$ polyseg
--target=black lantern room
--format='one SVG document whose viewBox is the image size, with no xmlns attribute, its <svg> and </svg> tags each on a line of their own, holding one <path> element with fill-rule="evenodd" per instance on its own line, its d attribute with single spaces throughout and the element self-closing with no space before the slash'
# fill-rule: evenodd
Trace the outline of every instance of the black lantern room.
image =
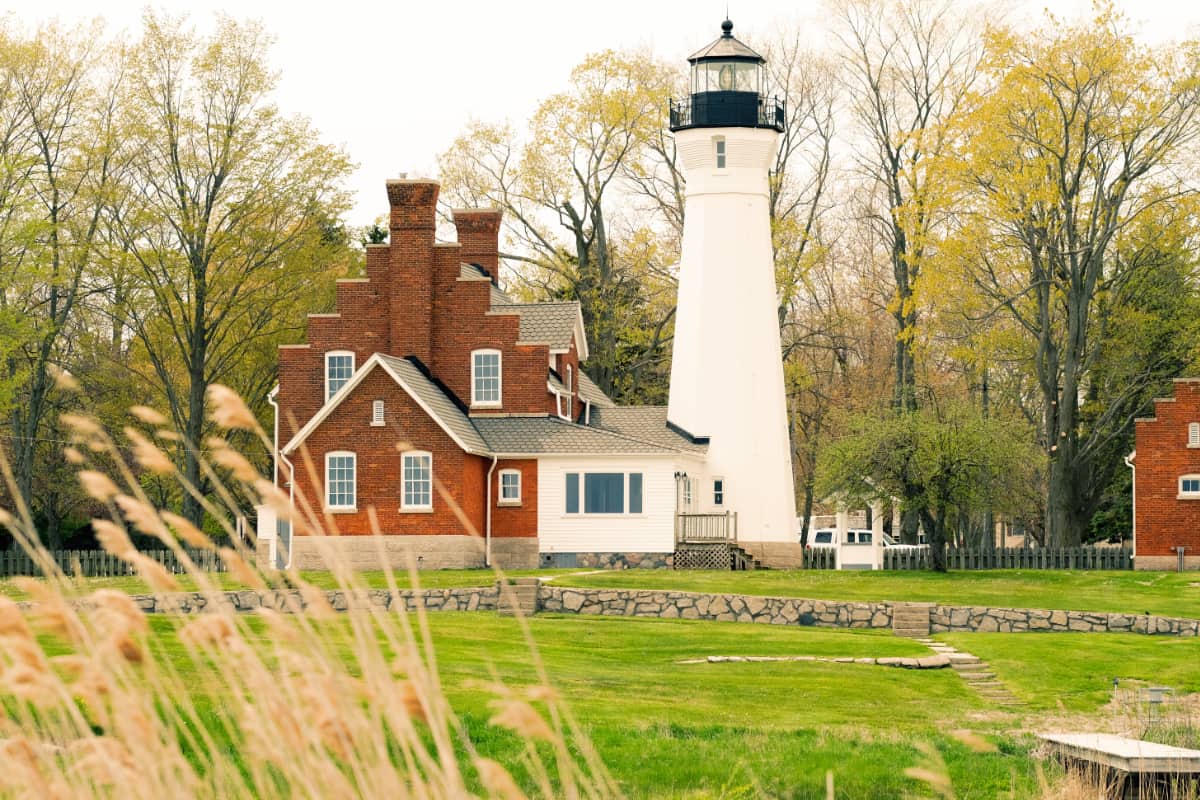
<svg viewBox="0 0 1200 800">
<path fill-rule="evenodd" d="M 670 101 L 670 127 L 671 131 L 707 127 L 745 127 L 770 128 L 783 132 L 785 118 L 783 101 L 767 96 L 767 78 L 764 58 L 732 35 L 733 23 L 727 19 L 721 25 L 723 35 L 688 58 L 691 65 L 690 86 L 690 100 Z"/>
</svg>

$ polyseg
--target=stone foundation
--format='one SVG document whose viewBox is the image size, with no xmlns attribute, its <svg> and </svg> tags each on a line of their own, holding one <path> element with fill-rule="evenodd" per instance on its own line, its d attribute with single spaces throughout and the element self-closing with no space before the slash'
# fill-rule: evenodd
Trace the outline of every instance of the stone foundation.
<svg viewBox="0 0 1200 800">
<path fill-rule="evenodd" d="M 368 536 L 297 536 L 292 539 L 291 567 L 298 570 L 329 570 L 334 563 L 342 562 L 354 570 L 407 569 L 414 561 L 418 569 L 453 569 L 482 568 L 484 564 L 484 544 L 482 539 L 466 535 L 430 535 Z M 493 539 L 494 552 L 498 540 Z"/>
<path fill-rule="evenodd" d="M 1164 556 L 1144 555 L 1138 555 L 1133 558 L 1135 570 L 1176 571 L 1179 565 L 1178 555 L 1173 554 Z M 1200 570 L 1200 554 L 1190 555 L 1185 554 L 1184 563 L 1184 570 Z"/>
<path fill-rule="evenodd" d="M 538 541 L 536 537 L 518 538 L 502 537 L 494 537 L 491 542 L 491 555 L 492 565 L 504 570 L 527 569 L 536 569 L 538 565 Z"/>
<path fill-rule="evenodd" d="M 674 553 L 575 553 L 576 567 L 613 570 L 632 569 L 668 569 L 673 567 Z"/>
</svg>

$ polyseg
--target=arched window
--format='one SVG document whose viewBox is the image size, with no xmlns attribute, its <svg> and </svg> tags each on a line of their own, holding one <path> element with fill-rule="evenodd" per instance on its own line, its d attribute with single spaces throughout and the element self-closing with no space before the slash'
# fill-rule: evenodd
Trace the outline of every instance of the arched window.
<svg viewBox="0 0 1200 800">
<path fill-rule="evenodd" d="M 402 510 L 411 511 L 427 511 L 432 509 L 432 455 L 427 451 L 409 451 L 402 454 Z"/>
<path fill-rule="evenodd" d="M 356 511 L 356 454 L 348 451 L 335 451 L 327 453 L 325 457 L 326 477 L 326 509 L 332 511 Z"/>
<path fill-rule="evenodd" d="M 325 354 L 325 393 L 327 402 L 344 385 L 348 382 L 354 373 L 355 365 L 355 356 L 353 352 L 347 351 L 330 351 Z"/>
<path fill-rule="evenodd" d="M 480 349 L 472 352 L 472 407 L 497 407 L 501 405 L 502 375 L 501 352 L 495 349 Z"/>
</svg>

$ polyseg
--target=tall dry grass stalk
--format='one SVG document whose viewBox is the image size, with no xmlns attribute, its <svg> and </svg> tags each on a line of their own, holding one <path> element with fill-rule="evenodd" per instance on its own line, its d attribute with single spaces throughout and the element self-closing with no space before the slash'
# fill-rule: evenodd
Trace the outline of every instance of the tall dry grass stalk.
<svg viewBox="0 0 1200 800">
<path fill-rule="evenodd" d="M 174 551 L 207 601 L 205 614 L 166 613 L 153 623 L 129 596 L 110 590 L 95 591 L 59 570 L 39 541 L 27 507 L 0 513 L 3 524 L 39 566 L 44 578 L 18 580 L 33 601 L 22 605 L 0 598 L 0 796 L 20 798 L 310 797 L 460 798 L 465 796 L 599 798 L 620 793 L 569 711 L 549 685 L 522 619 L 541 682 L 528 688 L 492 684 L 495 713 L 490 723 L 509 729 L 524 743 L 518 762 L 503 764 L 480 755 L 440 686 L 429 622 L 422 610 L 407 615 L 372 606 L 334 615 L 324 593 L 297 574 L 259 571 L 251 548 L 234 533 L 235 495 L 270 506 L 307 535 L 327 533 L 324 518 L 303 500 L 292 510 L 285 495 L 259 477 L 225 441 L 209 440 L 204 472 L 217 488 L 207 494 L 188 484 L 147 435 L 129 427 L 125 436 L 138 468 L 100 425 L 87 417 L 66 415 L 74 440 L 66 456 L 78 469 L 83 488 L 110 512 L 94 524 L 102 547 L 125 561 L 157 592 L 173 591 L 179 581 L 132 546 L 131 530 L 152 536 Z M 214 576 L 197 569 L 184 547 L 216 549 L 211 538 L 184 518 L 154 506 L 138 483 L 138 469 L 174 476 L 229 536 L 219 555 L 242 585 L 299 590 L 307 605 L 306 613 L 237 613 L 228 603 Z M 270 444 L 239 397 L 220 386 L 211 393 L 212 417 L 222 427 L 248 430 Z M 334 559 L 332 572 L 343 591 L 367 591 L 358 574 Z M 162 426 L 166 418 L 152 409 L 135 406 L 131 416 L 143 425 Z M 165 441 L 184 441 L 177 432 L 159 429 L 152 436 Z M 11 488 L 13 476 L 1 451 L 0 473 Z M 389 589 L 397 591 L 395 576 L 388 572 Z"/>
</svg>

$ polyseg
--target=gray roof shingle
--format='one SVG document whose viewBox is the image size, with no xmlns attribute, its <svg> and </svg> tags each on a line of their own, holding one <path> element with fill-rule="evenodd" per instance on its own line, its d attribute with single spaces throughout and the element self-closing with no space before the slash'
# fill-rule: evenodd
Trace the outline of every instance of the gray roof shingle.
<svg viewBox="0 0 1200 800">
<path fill-rule="evenodd" d="M 580 398 L 596 407 L 612 407 L 616 405 L 592 380 L 582 369 L 578 371 L 578 383 L 577 387 Z"/>
<path fill-rule="evenodd" d="M 408 360 L 379 354 L 380 360 L 396 373 L 443 426 L 454 433 L 470 452 L 484 454 L 489 452 L 488 444 L 481 435 L 464 412 L 431 380 L 418 367 Z"/>
<path fill-rule="evenodd" d="M 669 454 L 679 452 L 679 449 L 636 439 L 610 431 L 576 424 L 553 417 L 477 417 L 471 420 L 492 451 L 497 454 Z"/>
<path fill-rule="evenodd" d="M 491 279 L 480 266 L 464 262 L 460 264 L 460 277 L 468 279 Z M 490 301 L 492 306 L 501 305 L 507 305 L 513 303 L 510 297 L 494 283 L 491 283 L 490 290 Z"/>
<path fill-rule="evenodd" d="M 701 453 L 706 452 L 708 444 L 696 441 L 678 429 L 668 425 L 666 406 L 596 406 L 591 410 L 590 425 L 635 439 L 678 450 Z"/>
<path fill-rule="evenodd" d="M 571 344 L 580 312 L 579 302 L 517 303 L 511 302 L 500 304 L 493 302 L 493 311 L 514 312 L 520 314 L 519 338 L 522 343 L 546 343 L 553 349 L 568 349 Z"/>
</svg>

